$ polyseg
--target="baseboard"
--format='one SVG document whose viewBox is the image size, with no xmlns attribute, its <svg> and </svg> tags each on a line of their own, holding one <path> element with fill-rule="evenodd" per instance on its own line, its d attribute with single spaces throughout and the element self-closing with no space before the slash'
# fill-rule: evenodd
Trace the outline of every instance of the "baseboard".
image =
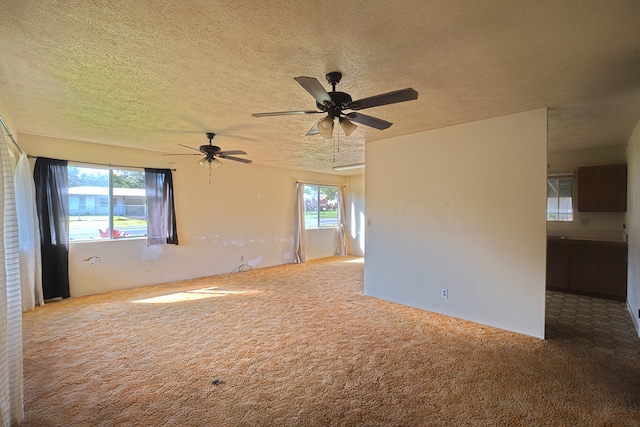
<svg viewBox="0 0 640 427">
<path fill-rule="evenodd" d="M 640 338 L 640 325 L 639 320 L 635 315 L 631 306 L 630 306 L 628 301 L 627 300 L 626 305 L 629 313 L 639 338 Z"/>
</svg>

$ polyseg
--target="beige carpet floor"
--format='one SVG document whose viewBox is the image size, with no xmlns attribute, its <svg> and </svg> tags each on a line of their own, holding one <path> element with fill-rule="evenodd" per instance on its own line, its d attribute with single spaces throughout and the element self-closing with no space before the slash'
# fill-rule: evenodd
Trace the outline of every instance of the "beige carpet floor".
<svg viewBox="0 0 640 427">
<path fill-rule="evenodd" d="M 359 258 L 331 258 L 298 265 L 281 266 L 66 300 L 48 304 L 24 315 L 25 426 L 498 426 L 640 426 L 640 362 L 559 341 L 541 340 L 363 296 L 363 263 Z"/>
</svg>

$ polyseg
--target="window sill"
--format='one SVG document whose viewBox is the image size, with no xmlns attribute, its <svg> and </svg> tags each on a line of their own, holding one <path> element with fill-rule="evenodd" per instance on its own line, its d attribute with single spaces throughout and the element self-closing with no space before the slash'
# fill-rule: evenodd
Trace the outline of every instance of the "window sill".
<svg viewBox="0 0 640 427">
<path fill-rule="evenodd" d="M 335 230 L 339 228 L 338 226 L 329 226 L 331 227 L 313 228 L 305 228 L 305 231 L 320 230 Z"/>
</svg>

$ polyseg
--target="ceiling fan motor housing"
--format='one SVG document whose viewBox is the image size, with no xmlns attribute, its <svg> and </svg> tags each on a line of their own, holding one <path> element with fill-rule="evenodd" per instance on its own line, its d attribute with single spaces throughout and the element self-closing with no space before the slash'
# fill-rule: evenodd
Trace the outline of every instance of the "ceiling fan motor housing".
<svg viewBox="0 0 640 427">
<path fill-rule="evenodd" d="M 209 155 L 210 154 L 214 154 L 220 151 L 221 151 L 220 147 L 212 145 L 205 144 L 200 146 L 199 149 L 202 153 Z"/>
<path fill-rule="evenodd" d="M 348 104 L 352 102 L 352 98 L 349 94 L 342 92 L 336 91 L 328 92 L 328 93 L 333 101 L 334 101 L 334 105 L 323 105 L 317 102 L 316 104 L 319 109 L 328 113 L 330 117 L 335 118 L 340 116 L 343 110 Z"/>
</svg>

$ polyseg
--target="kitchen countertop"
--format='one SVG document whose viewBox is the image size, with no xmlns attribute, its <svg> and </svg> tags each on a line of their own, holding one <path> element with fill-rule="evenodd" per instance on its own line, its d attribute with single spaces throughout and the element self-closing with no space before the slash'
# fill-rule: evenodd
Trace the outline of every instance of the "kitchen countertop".
<svg viewBox="0 0 640 427">
<path fill-rule="evenodd" d="M 546 236 L 550 239 L 563 239 L 570 240 L 593 241 L 623 243 L 627 243 L 627 234 L 623 232 L 622 233 L 616 232 L 583 232 L 579 233 L 573 232 L 568 232 L 554 231 L 553 234 L 549 234 Z"/>
</svg>

